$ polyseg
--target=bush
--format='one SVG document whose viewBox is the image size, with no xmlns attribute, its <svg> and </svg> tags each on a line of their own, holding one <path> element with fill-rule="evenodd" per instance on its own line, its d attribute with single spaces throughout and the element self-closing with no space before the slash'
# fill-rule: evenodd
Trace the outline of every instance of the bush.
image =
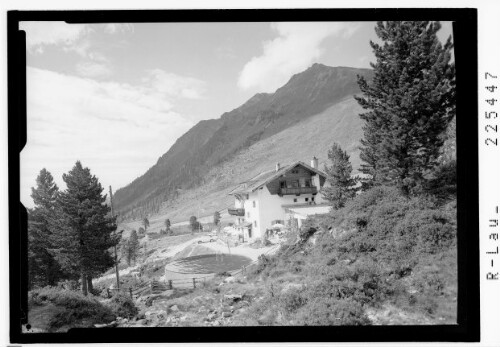
<svg viewBox="0 0 500 347">
<path fill-rule="evenodd" d="M 278 303 L 280 308 L 284 311 L 285 315 L 288 315 L 294 313 L 308 302 L 307 297 L 305 294 L 305 290 L 301 288 L 291 288 L 283 292 L 278 296 Z"/>
<path fill-rule="evenodd" d="M 403 247 L 408 251 L 414 248 L 419 252 L 424 253 L 434 253 L 447 248 L 452 245 L 455 238 L 455 228 L 452 222 L 448 220 L 448 216 L 440 211 L 427 209 L 425 210 L 409 211 L 401 222 L 396 226 L 395 231 L 399 243 L 399 247 Z"/>
<path fill-rule="evenodd" d="M 120 317 L 131 318 L 137 315 L 139 311 L 131 297 L 129 295 L 122 293 L 117 293 L 111 300 L 108 305 L 109 307 L 115 315 Z"/>
<path fill-rule="evenodd" d="M 353 299 L 344 299 L 322 298 L 318 297 L 300 309 L 300 311 L 295 318 L 298 325 L 317 325 L 321 326 L 342 325 L 348 325 L 352 326 L 361 325 L 369 325 L 370 321 L 366 315 L 361 305 Z"/>
<path fill-rule="evenodd" d="M 49 329 L 51 330 L 66 326 L 77 327 L 91 327 L 95 324 L 112 322 L 116 317 L 111 310 L 92 297 L 87 297 L 78 292 L 64 290 L 54 287 L 46 287 L 29 292 L 28 299 L 29 305 L 37 305 L 52 304 L 64 308 L 64 311 L 58 312 L 49 319 Z"/>
</svg>

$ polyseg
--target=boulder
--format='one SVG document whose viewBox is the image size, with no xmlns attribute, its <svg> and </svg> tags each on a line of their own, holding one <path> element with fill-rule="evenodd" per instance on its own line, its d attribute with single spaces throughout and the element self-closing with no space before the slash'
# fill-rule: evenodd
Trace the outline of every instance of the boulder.
<svg viewBox="0 0 500 347">
<path fill-rule="evenodd" d="M 282 295 L 283 294 L 288 292 L 292 290 L 300 290 L 304 288 L 305 286 L 304 284 L 298 283 L 286 283 L 281 290 Z"/>
<path fill-rule="evenodd" d="M 224 279 L 224 283 L 233 283 L 237 282 L 237 279 L 233 276 L 229 276 L 231 277 L 227 277 Z"/>
<path fill-rule="evenodd" d="M 224 295 L 224 301 L 231 303 L 240 301 L 243 297 L 243 295 L 239 294 L 227 294 L 229 295 Z"/>
<path fill-rule="evenodd" d="M 176 305 L 174 305 L 170 307 L 170 310 L 174 311 L 172 312 L 177 312 L 179 311 L 179 307 Z"/>
</svg>

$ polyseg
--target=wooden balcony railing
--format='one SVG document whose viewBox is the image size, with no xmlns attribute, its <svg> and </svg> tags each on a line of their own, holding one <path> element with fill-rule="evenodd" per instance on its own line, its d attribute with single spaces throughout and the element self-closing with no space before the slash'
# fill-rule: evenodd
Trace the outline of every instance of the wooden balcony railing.
<svg viewBox="0 0 500 347">
<path fill-rule="evenodd" d="M 281 195 L 290 195 L 309 194 L 316 194 L 317 192 L 317 187 L 298 187 L 296 188 L 280 188 L 280 191 Z"/>
<path fill-rule="evenodd" d="M 245 209 L 243 208 L 228 208 L 228 211 L 229 215 L 240 216 L 245 216 Z"/>
</svg>

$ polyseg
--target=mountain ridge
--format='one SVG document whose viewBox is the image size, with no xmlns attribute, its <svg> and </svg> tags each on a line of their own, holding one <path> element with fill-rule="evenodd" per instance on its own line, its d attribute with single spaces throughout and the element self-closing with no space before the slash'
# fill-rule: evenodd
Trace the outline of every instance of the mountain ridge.
<svg viewBox="0 0 500 347">
<path fill-rule="evenodd" d="M 314 64 L 306 70 L 292 76 L 288 82 L 273 93 L 257 93 L 239 107 L 223 114 L 220 118 L 201 121 L 180 137 L 168 151 L 159 158 L 156 164 L 139 177 L 126 186 L 116 191 L 114 198 L 116 208 L 123 215 L 132 210 L 140 210 L 146 214 L 151 211 L 157 211 L 163 201 L 177 197 L 179 190 L 192 188 L 203 182 L 204 175 L 213 167 L 233 157 L 236 153 L 249 147 L 256 143 L 282 131 L 323 111 L 347 97 L 360 92 L 357 83 L 358 74 L 371 79 L 372 70 L 343 67 L 331 67 L 321 64 Z"/>
</svg>

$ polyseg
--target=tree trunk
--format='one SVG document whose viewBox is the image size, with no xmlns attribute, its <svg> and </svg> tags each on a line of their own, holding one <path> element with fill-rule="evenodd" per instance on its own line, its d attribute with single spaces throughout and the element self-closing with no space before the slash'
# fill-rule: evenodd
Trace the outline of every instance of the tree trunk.
<svg viewBox="0 0 500 347">
<path fill-rule="evenodd" d="M 92 276 L 88 275 L 87 276 L 87 286 L 88 292 L 92 293 L 93 289 L 92 278 Z"/>
<path fill-rule="evenodd" d="M 82 271 L 81 275 L 82 291 L 82 292 L 86 297 L 88 293 L 87 286 L 87 280 L 86 276 Z"/>
</svg>

